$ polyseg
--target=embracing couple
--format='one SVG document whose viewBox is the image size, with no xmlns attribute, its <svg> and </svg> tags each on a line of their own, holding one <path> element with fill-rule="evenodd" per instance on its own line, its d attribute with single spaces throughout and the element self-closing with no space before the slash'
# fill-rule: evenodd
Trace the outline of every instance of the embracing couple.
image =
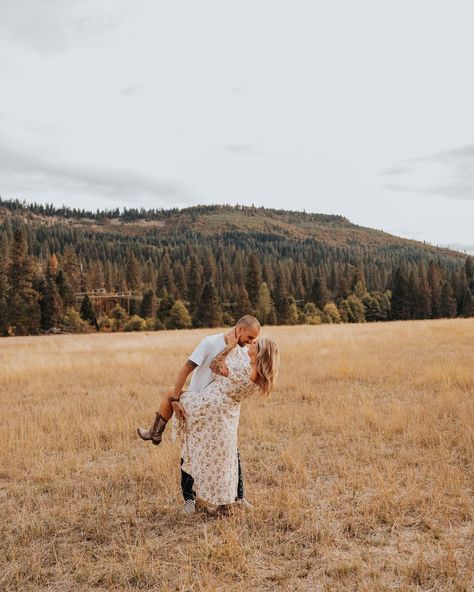
<svg viewBox="0 0 474 592">
<path fill-rule="evenodd" d="M 218 513 L 226 514 L 234 502 L 250 506 L 244 496 L 242 475 L 237 444 L 237 431 L 242 400 L 256 393 L 269 397 L 274 385 L 278 370 L 279 356 L 275 341 L 260 336 L 260 324 L 255 317 L 246 314 L 227 332 L 205 337 L 194 351 L 178 373 L 174 389 L 164 395 L 153 425 L 150 429 L 138 428 L 140 438 L 159 444 L 168 421 L 174 414 L 173 425 L 175 437 L 179 437 L 182 445 L 181 462 L 181 483 L 184 500 L 184 510 L 186 514 L 194 514 L 196 498 L 216 508 Z M 188 390 L 183 390 L 187 377 L 193 373 Z"/>
</svg>

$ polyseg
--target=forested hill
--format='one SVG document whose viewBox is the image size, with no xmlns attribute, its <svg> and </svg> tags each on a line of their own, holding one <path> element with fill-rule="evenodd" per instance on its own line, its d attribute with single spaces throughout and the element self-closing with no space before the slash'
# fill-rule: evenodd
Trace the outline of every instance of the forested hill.
<svg viewBox="0 0 474 592">
<path fill-rule="evenodd" d="M 338 216 L 240 206 L 202 206 L 169 210 L 119 209 L 94 212 L 0 199 L 0 323 L 3 334 L 20 334 L 44 331 L 54 326 L 74 330 L 86 330 L 91 324 L 104 330 L 118 330 L 125 328 L 151 329 L 189 326 L 214 326 L 231 322 L 244 313 L 255 313 L 263 323 L 285 323 L 358 322 L 394 319 L 431 318 L 474 315 L 472 300 L 474 279 L 471 259 L 460 253 L 352 224 L 348 219 Z"/>
<path fill-rule="evenodd" d="M 196 206 L 182 209 L 115 209 L 95 212 L 70 208 L 57 208 L 51 205 L 27 204 L 17 201 L 3 201 L 0 197 L 0 222 L 6 218 L 15 215 L 31 226 L 54 226 L 61 224 L 80 230 L 132 237 L 139 237 L 144 240 L 151 238 L 168 239 L 180 239 L 198 236 L 204 239 L 212 237 L 230 237 L 245 234 L 251 239 L 264 241 L 282 239 L 298 241 L 309 239 L 330 246 L 376 248 L 392 247 L 420 256 L 445 257 L 456 259 L 462 255 L 454 251 L 440 248 L 424 243 L 401 238 L 381 231 L 356 225 L 343 216 L 270 209 L 261 207 L 232 206 L 224 205 Z"/>
</svg>

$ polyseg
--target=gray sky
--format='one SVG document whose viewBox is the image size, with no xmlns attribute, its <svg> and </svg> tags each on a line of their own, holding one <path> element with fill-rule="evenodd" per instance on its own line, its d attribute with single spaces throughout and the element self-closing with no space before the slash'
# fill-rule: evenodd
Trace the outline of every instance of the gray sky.
<svg viewBox="0 0 474 592">
<path fill-rule="evenodd" d="M 201 203 L 239 203 L 344 215 L 356 223 L 419 240 L 474 249 L 474 87 L 472 75 L 474 5 L 469 1 L 445 0 L 352 1 L 284 0 L 177 0 L 173 2 L 156 0 L 0 0 L 0 195 L 94 209 L 118 206 L 179 207 Z"/>
</svg>

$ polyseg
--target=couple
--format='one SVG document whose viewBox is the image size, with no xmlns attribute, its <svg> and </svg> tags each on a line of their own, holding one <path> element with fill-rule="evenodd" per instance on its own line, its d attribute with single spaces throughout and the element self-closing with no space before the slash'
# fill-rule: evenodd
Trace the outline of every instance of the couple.
<svg viewBox="0 0 474 592">
<path fill-rule="evenodd" d="M 140 438 L 159 444 L 168 421 L 174 413 L 174 436 L 178 436 L 182 443 L 181 466 L 181 484 L 185 501 L 184 510 L 186 514 L 194 514 L 196 497 L 226 513 L 234 500 L 250 506 L 244 497 L 240 463 L 237 447 L 237 433 L 241 401 L 255 393 L 270 396 L 277 375 L 279 359 L 278 349 L 275 342 L 264 337 L 260 338 L 260 324 L 255 317 L 246 314 L 230 331 L 204 338 L 178 373 L 174 389 L 164 395 L 152 427 L 148 430 L 137 428 Z M 182 390 L 187 378 L 192 372 L 192 377 L 188 391 Z"/>
</svg>

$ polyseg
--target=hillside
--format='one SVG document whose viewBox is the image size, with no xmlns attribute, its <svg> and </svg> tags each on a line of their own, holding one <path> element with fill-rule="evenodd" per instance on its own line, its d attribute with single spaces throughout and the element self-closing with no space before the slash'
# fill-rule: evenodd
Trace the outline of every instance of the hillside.
<svg viewBox="0 0 474 592">
<path fill-rule="evenodd" d="M 244 314 L 255 314 L 263 324 L 335 323 L 474 316 L 474 264 L 464 254 L 356 225 L 341 216 L 237 206 L 199 206 L 177 210 L 119 210 L 90 212 L 68 208 L 0 201 L 0 333 L 21 335 L 62 327 L 75 331 L 89 330 L 90 326 L 111 331 L 216 326 L 229 325 Z"/>
<path fill-rule="evenodd" d="M 413 254 L 456 260 L 465 258 L 465 254 L 417 241 L 401 238 L 382 231 L 354 224 L 342 216 L 240 206 L 215 205 L 166 210 L 136 210 L 93 212 L 68 208 L 55 208 L 51 206 L 31 205 L 0 200 L 0 222 L 17 215 L 32 227 L 62 225 L 89 233 L 94 232 L 119 236 L 178 240 L 195 236 L 205 239 L 238 236 L 244 234 L 266 241 L 271 237 L 291 241 L 313 240 L 331 247 L 360 247 L 377 250 L 389 247 L 398 250 L 406 249 Z"/>
</svg>

